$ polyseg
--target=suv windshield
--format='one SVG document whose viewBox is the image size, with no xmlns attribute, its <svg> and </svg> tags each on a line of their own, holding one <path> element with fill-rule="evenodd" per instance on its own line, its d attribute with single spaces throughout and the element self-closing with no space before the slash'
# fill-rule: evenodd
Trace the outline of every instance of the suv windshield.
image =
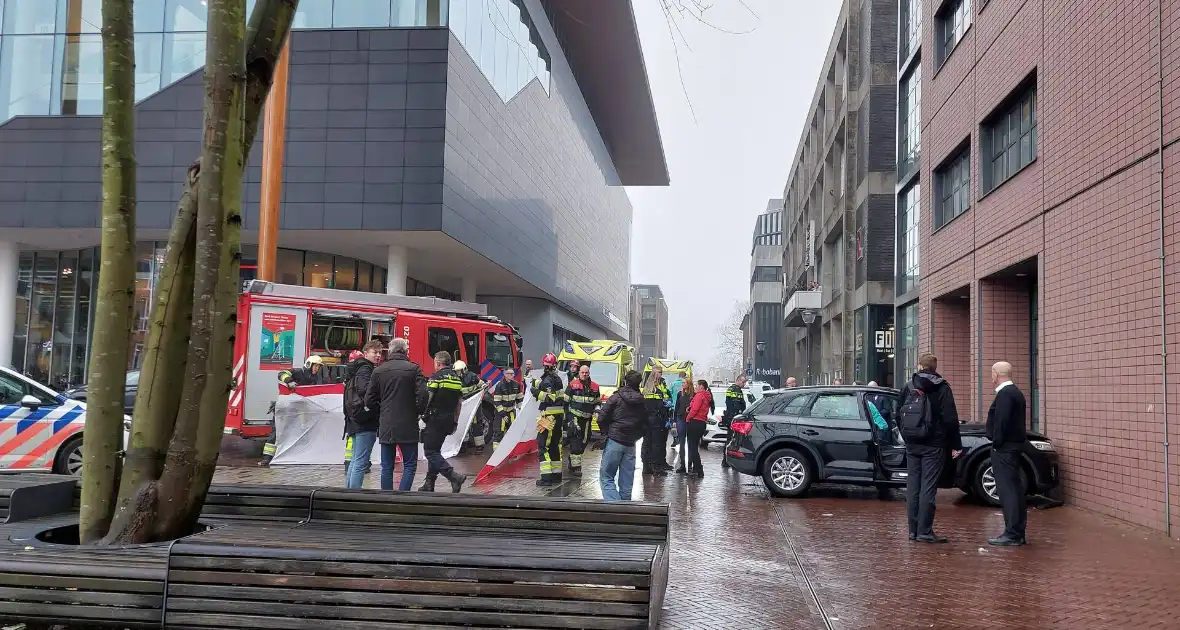
<svg viewBox="0 0 1180 630">
<path fill-rule="evenodd" d="M 617 387 L 619 383 L 619 367 L 617 363 L 601 362 L 595 362 L 590 364 L 590 378 L 601 387 Z"/>
</svg>

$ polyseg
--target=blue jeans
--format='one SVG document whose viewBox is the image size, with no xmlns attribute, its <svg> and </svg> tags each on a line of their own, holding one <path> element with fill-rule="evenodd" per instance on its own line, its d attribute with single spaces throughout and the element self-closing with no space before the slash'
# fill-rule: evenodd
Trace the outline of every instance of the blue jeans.
<svg viewBox="0 0 1180 630">
<path fill-rule="evenodd" d="M 411 491 L 418 461 L 418 445 L 415 443 L 381 444 L 381 490 L 393 490 L 393 477 L 396 460 L 395 447 L 400 449 L 403 462 L 403 473 L 399 483 L 399 491 Z"/>
<path fill-rule="evenodd" d="M 363 431 L 353 435 L 353 457 L 348 468 L 346 482 L 346 488 L 363 488 L 364 478 L 371 466 L 371 453 L 377 438 L 377 431 Z"/>
<path fill-rule="evenodd" d="M 599 475 L 602 494 L 605 501 L 631 501 L 636 459 L 636 446 L 627 446 L 615 441 L 608 439 L 605 444 L 600 464 L 600 471 Z M 616 475 L 618 480 L 616 487 Z"/>
</svg>

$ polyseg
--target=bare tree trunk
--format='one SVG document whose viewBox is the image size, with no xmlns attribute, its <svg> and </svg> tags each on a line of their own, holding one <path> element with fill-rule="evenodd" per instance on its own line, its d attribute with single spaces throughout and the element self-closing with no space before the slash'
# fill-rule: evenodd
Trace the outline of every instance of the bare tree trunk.
<svg viewBox="0 0 1180 630">
<path fill-rule="evenodd" d="M 106 542 L 139 543 L 168 538 L 164 528 L 186 533 L 198 516 L 211 480 L 222 433 L 231 377 L 233 324 L 226 330 L 223 325 L 233 316 L 236 305 L 240 234 L 240 185 L 234 188 L 237 199 L 225 203 L 232 216 L 225 216 L 223 243 L 218 256 L 218 266 L 228 266 L 217 282 L 217 303 L 230 310 L 220 312 L 222 327 L 214 326 L 213 339 L 229 339 L 228 344 L 213 343 L 213 352 L 229 347 L 224 357 L 210 354 L 207 382 L 199 405 L 204 409 L 220 408 L 217 412 L 200 412 L 195 444 L 196 471 L 180 495 L 174 494 L 186 480 L 174 477 L 170 491 L 158 487 L 178 417 L 185 382 L 176 376 L 188 372 L 189 341 L 193 318 L 198 200 L 201 177 L 200 160 L 190 170 L 169 241 L 161 285 L 153 311 L 127 463 L 135 472 L 128 471 L 120 488 L 118 520 L 113 524 Z M 287 38 L 299 0 L 259 0 L 251 14 L 247 34 L 245 89 L 239 160 L 243 165 L 255 139 L 279 54 Z M 156 524 L 162 502 L 173 506 L 172 525 L 165 527 Z"/>
<path fill-rule="evenodd" d="M 89 368 L 88 405 L 83 447 L 82 490 L 79 524 L 81 542 L 88 543 L 103 538 L 113 516 L 120 467 L 119 454 L 122 449 L 125 381 L 129 352 L 134 292 L 136 179 L 134 104 L 134 44 L 132 0 L 102 0 L 102 35 L 104 59 L 104 110 L 102 130 L 103 183 L 101 261 L 94 327 L 104 333 L 94 337 Z"/>
<path fill-rule="evenodd" d="M 221 315 L 226 307 L 217 301 L 221 297 L 223 245 L 227 217 L 232 216 L 240 224 L 241 165 L 244 99 L 245 95 L 245 0 L 210 0 L 208 11 L 208 40 L 204 75 L 205 91 L 205 118 L 198 200 L 193 314 L 182 397 L 159 488 L 160 499 L 156 535 L 160 538 L 173 538 L 187 534 L 186 527 L 191 521 L 188 490 L 201 466 L 197 446 L 203 403 L 211 372 L 221 372 L 210 359 L 232 359 L 218 345 L 215 334 L 224 327 Z M 227 210 L 235 202 L 239 207 Z M 224 403 L 220 411 L 224 420 Z"/>
</svg>

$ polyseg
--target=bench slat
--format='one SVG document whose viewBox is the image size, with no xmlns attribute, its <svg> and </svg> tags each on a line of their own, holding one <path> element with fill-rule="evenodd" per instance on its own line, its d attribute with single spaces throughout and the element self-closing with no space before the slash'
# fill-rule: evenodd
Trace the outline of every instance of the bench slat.
<svg viewBox="0 0 1180 630">
<path fill-rule="evenodd" d="M 280 560 L 265 558 L 178 556 L 170 560 L 173 569 L 256 571 L 269 571 L 277 573 L 322 573 L 346 576 L 377 576 L 404 579 L 471 580 L 485 580 L 495 582 L 525 582 L 545 584 L 624 586 L 646 588 L 650 583 L 650 575 L 644 574 L 585 571 L 511 570 L 464 566 L 390 565 L 362 562 Z"/>
<path fill-rule="evenodd" d="M 473 613 L 464 610 L 390 609 L 349 605 L 344 606 L 292 604 L 288 603 L 190 599 L 169 597 L 166 622 L 172 622 L 174 612 L 250 614 L 258 611 L 261 603 L 270 617 L 316 618 L 334 623 L 338 620 L 383 621 L 395 615 L 399 621 L 444 624 L 467 625 L 473 621 Z M 557 615 L 487 612 L 478 612 L 478 621 L 481 625 L 514 627 L 519 625 L 590 630 L 642 630 L 648 627 L 647 618 L 637 619 L 565 615 Z"/>
<path fill-rule="evenodd" d="M 439 579 L 395 579 L 364 577 L 345 577 L 326 575 L 301 575 L 177 569 L 169 573 L 170 584 L 224 584 L 335 589 L 341 590 L 437 594 L 515 597 L 523 594 L 532 597 L 552 599 L 571 599 L 591 601 L 640 603 L 650 601 L 646 590 L 632 587 L 588 586 L 581 587 L 530 583 L 525 584 L 478 582 L 462 580 L 450 581 Z"/>
<path fill-rule="evenodd" d="M 331 589 L 325 584 L 307 589 L 184 584 L 169 583 L 170 606 L 173 598 L 236 600 L 306 604 L 373 606 L 393 609 L 409 607 L 429 609 L 457 609 L 507 612 L 634 617 L 648 618 L 647 602 L 640 604 L 616 603 L 597 601 L 560 600 L 523 597 L 523 592 L 515 597 L 474 597 L 392 592 L 367 592 Z"/>
</svg>

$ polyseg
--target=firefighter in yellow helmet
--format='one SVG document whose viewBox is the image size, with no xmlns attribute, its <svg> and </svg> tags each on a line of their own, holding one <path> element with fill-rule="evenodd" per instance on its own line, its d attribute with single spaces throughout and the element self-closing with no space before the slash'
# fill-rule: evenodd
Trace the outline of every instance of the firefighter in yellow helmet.
<svg viewBox="0 0 1180 630">
<path fill-rule="evenodd" d="M 539 404 L 540 415 L 537 420 L 537 443 L 539 454 L 540 477 L 536 486 L 545 487 L 561 485 L 562 479 L 562 432 L 565 414 L 566 397 L 563 382 L 557 371 L 557 359 L 553 353 L 548 353 L 541 359 L 544 371 L 540 379 L 533 379 L 531 383 L 531 392 Z"/>
</svg>

